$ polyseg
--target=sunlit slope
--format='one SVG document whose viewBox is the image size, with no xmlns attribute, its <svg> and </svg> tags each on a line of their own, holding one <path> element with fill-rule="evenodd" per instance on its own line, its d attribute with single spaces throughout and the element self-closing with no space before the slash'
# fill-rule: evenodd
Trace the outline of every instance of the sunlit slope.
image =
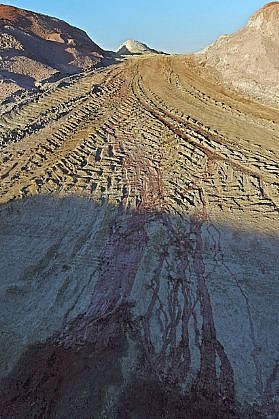
<svg viewBox="0 0 279 419">
<path fill-rule="evenodd" d="M 279 57 L 278 53 L 279 45 L 279 1 L 268 3 L 254 13 L 245 26 L 233 34 L 220 36 L 217 40 L 202 51 L 195 54 L 196 59 L 200 62 L 214 70 L 218 78 L 234 89 L 261 101 L 278 107 L 279 92 L 278 88 L 279 84 L 279 74 L 278 70 L 279 62 Z"/>
<path fill-rule="evenodd" d="M 32 194 L 55 192 L 86 195 L 98 199 L 103 197 L 113 204 L 118 204 L 124 200 L 127 207 L 138 208 L 154 208 L 188 214 L 202 208 L 225 222 L 226 218 L 237 215 L 251 221 L 260 218 L 252 228 L 272 228 L 272 223 L 266 221 L 278 215 L 278 111 L 248 101 L 224 91 L 209 83 L 188 59 L 165 57 L 156 58 L 134 59 L 114 68 L 74 78 L 68 83 L 48 92 L 2 116 L 0 122 L 3 148 L 1 152 L 1 202 Z"/>
</svg>

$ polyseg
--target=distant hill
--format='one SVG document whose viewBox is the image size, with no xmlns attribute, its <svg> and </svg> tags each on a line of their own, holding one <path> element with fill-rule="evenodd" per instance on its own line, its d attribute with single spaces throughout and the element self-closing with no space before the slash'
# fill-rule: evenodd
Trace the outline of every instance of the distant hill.
<svg viewBox="0 0 279 419">
<path fill-rule="evenodd" d="M 117 50 L 116 53 L 120 55 L 136 55 L 151 54 L 155 54 L 162 53 L 149 47 L 145 44 L 137 41 L 135 40 L 128 40 L 121 44 L 120 46 Z"/>
<path fill-rule="evenodd" d="M 229 83 L 235 88 L 270 103 L 279 103 L 279 2 L 273 2 L 266 5 L 255 13 L 250 19 L 247 25 L 239 31 L 229 36 L 222 36 L 214 43 L 196 55 L 197 58 L 206 65 L 214 67 L 225 82 Z"/>
<path fill-rule="evenodd" d="M 59 19 L 10 6 L 0 5 L 0 100 L 21 88 L 34 88 L 37 83 L 58 73 L 67 74 L 73 74 L 92 66 L 97 65 L 106 53 L 89 38 L 85 32 Z"/>
</svg>

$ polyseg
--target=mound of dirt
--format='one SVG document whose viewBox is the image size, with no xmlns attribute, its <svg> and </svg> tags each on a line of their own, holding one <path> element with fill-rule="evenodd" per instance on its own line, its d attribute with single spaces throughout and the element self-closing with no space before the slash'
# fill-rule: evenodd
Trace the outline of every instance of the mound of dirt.
<svg viewBox="0 0 279 419">
<path fill-rule="evenodd" d="M 266 5 L 255 13 L 249 20 L 247 25 L 239 31 L 229 36 L 222 36 L 214 43 L 196 55 L 199 61 L 207 66 L 214 67 L 224 81 L 242 92 L 253 96 L 267 103 L 279 104 L 279 28 L 279 2 L 273 2 Z"/>
<path fill-rule="evenodd" d="M 43 79 L 47 79 L 56 73 L 67 74 L 73 74 L 98 64 L 104 56 L 105 52 L 96 44 L 92 41 L 84 31 L 74 27 L 59 19 L 14 7 L 4 5 L 0 5 L 0 100 L 21 88 L 35 88 L 38 83 Z"/>
<path fill-rule="evenodd" d="M 161 53 L 151 48 L 145 44 L 134 40 L 128 40 L 121 44 L 120 47 L 116 50 L 117 54 L 122 55 L 137 55 L 152 54 L 156 54 Z"/>
</svg>

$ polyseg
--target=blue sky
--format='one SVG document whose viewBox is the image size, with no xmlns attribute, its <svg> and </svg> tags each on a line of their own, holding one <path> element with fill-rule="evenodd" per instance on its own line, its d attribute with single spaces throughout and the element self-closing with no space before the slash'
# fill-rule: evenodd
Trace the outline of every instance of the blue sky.
<svg viewBox="0 0 279 419">
<path fill-rule="evenodd" d="M 125 39 L 135 39 L 145 43 L 156 49 L 177 53 L 185 53 L 201 49 L 216 39 L 219 35 L 232 33 L 245 24 L 252 13 L 264 5 L 268 1 L 252 0 L 140 0 L 136 1 L 128 0 L 20 0 L 6 1 L 0 0 L 2 4 L 7 4 L 43 13 L 60 18 L 75 26 L 85 30 L 92 39 L 103 48 L 115 50 Z"/>
</svg>

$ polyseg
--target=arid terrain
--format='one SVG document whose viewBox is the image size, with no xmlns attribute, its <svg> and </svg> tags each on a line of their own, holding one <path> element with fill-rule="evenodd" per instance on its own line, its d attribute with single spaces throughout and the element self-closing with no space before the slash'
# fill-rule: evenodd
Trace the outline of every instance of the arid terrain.
<svg viewBox="0 0 279 419">
<path fill-rule="evenodd" d="M 0 297 L 0 418 L 174 418 L 183 419 L 276 418 L 278 414 L 278 298 L 279 110 L 254 101 L 215 82 L 215 76 L 207 66 L 201 66 L 192 56 L 167 56 L 157 55 L 130 58 L 116 65 L 87 71 L 61 80 L 44 92 L 36 92 L 8 107 L 3 105 L 0 117 L 0 261 L 1 266 Z"/>
<path fill-rule="evenodd" d="M 151 54 L 155 54 L 159 53 L 159 52 L 147 46 L 147 45 L 134 40 L 128 40 L 126 41 L 120 45 L 116 52 L 117 54 L 124 55 L 138 55 Z"/>
<path fill-rule="evenodd" d="M 74 27 L 59 19 L 10 6 L 0 5 L 0 100 L 7 98 L 13 93 L 18 93 L 23 89 L 31 89 L 35 90 L 43 84 L 47 84 L 69 74 L 73 74 L 97 65 L 103 60 L 107 53 L 92 41 L 84 31 Z"/>
<path fill-rule="evenodd" d="M 218 76 L 226 85 L 263 102 L 278 107 L 279 101 L 279 56 L 278 52 L 279 44 L 279 2 L 272 2 L 267 4 L 253 14 L 246 25 L 234 34 L 221 36 L 218 40 L 204 50 L 196 54 L 196 59 L 204 65 L 210 66 L 213 71 L 217 72 Z"/>
</svg>

